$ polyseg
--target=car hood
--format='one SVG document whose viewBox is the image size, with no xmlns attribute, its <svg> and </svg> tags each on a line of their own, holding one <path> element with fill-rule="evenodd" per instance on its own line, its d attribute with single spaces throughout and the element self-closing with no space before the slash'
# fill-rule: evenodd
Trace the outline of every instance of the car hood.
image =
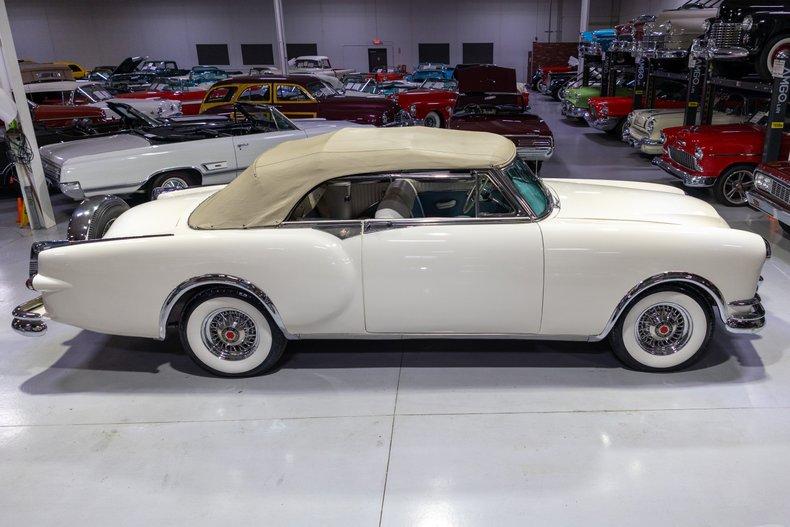
<svg viewBox="0 0 790 527">
<path fill-rule="evenodd" d="M 150 144 L 146 139 L 136 134 L 126 133 L 92 138 L 82 139 L 73 141 L 48 145 L 40 148 L 41 157 L 59 166 L 63 166 L 66 161 L 74 158 L 150 146 Z"/>
<path fill-rule="evenodd" d="M 490 132 L 501 135 L 536 135 L 551 136 L 552 133 L 547 124 L 540 117 L 530 114 L 493 115 L 477 114 L 456 114 L 450 120 L 449 127 L 458 130 Z"/>
<path fill-rule="evenodd" d="M 762 150 L 765 127 L 750 123 L 742 123 L 738 124 L 706 125 L 688 127 L 683 127 L 665 130 L 668 145 L 680 145 L 684 151 L 692 151 L 698 146 L 707 152 L 712 151 L 718 154 L 741 153 L 751 153 Z"/>
<path fill-rule="evenodd" d="M 294 124 L 306 133 L 308 137 L 313 137 L 319 135 L 336 131 L 345 128 L 372 128 L 373 125 L 362 124 L 348 121 L 336 120 L 328 120 L 320 118 L 310 118 L 306 119 L 293 119 Z"/>
<path fill-rule="evenodd" d="M 625 96 L 615 96 L 611 97 L 589 97 L 589 106 L 596 111 L 598 115 L 619 116 L 625 116 L 633 109 L 633 97 Z"/>
<path fill-rule="evenodd" d="M 556 179 L 543 179 L 543 182 L 556 192 L 560 203 L 557 218 L 572 220 L 623 222 L 642 222 L 681 225 L 719 227 L 728 228 L 728 224 L 723 220 L 711 205 L 701 200 L 685 195 L 683 191 L 675 187 L 648 183 L 602 180 Z"/>
<path fill-rule="evenodd" d="M 140 63 L 141 63 L 148 57 L 128 57 L 122 61 L 120 65 L 118 65 L 112 73 L 112 75 L 123 74 L 128 74 L 136 70 Z"/>
<path fill-rule="evenodd" d="M 210 196 L 225 187 L 225 185 L 215 185 L 170 192 L 162 194 L 155 200 L 135 206 L 122 214 L 114 222 L 103 238 L 114 238 L 168 234 L 172 234 L 182 226 L 184 230 L 188 230 L 187 221 L 189 214 L 201 203 Z"/>
</svg>

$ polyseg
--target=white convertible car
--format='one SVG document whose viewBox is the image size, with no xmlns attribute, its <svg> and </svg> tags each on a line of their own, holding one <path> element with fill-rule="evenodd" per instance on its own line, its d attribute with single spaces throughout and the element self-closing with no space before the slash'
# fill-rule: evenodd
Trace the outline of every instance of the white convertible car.
<svg viewBox="0 0 790 527">
<path fill-rule="evenodd" d="M 234 120 L 216 119 L 203 120 L 201 115 L 163 123 L 148 117 L 148 125 L 136 126 L 126 132 L 49 145 L 39 148 L 47 182 L 74 200 L 110 193 L 124 195 L 142 191 L 150 198 L 161 189 L 182 189 L 193 186 L 227 183 L 249 166 L 261 153 L 283 142 L 335 131 L 341 128 L 366 126 L 344 121 L 327 121 L 323 119 L 306 119 L 291 121 L 273 107 L 237 104 Z M 133 118 L 138 122 L 146 117 L 137 113 Z M 112 105 L 120 111 L 122 105 Z"/>
<path fill-rule="evenodd" d="M 32 247 L 29 287 L 42 295 L 14 309 L 13 328 L 28 333 L 43 333 L 48 319 L 103 333 L 164 340 L 169 328 L 179 331 L 183 347 L 204 368 L 219 375 L 240 376 L 262 372 L 275 366 L 289 340 L 315 338 L 502 337 L 596 341 L 609 337 L 616 355 L 630 367 L 656 371 L 682 368 L 702 355 L 718 319 L 731 332 L 752 331 L 764 326 L 765 314 L 756 291 L 769 246 L 759 235 L 730 228 L 711 206 L 672 187 L 630 182 L 538 179 L 518 157 L 513 142 L 494 134 L 414 127 L 389 129 L 347 129 L 318 137 L 284 143 L 260 156 L 241 176 L 227 186 L 175 191 L 119 214 L 101 239 L 37 243 Z M 69 230 L 72 238 L 94 238 L 93 220 L 105 223 L 116 198 L 104 198 L 98 206 L 76 213 Z"/>
</svg>

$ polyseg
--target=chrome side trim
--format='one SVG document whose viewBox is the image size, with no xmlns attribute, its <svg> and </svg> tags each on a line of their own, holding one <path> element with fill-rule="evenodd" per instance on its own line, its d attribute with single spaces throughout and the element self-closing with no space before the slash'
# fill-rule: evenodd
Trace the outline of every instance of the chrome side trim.
<svg viewBox="0 0 790 527">
<path fill-rule="evenodd" d="M 26 336 L 41 336 L 46 332 L 47 326 L 45 321 L 48 317 L 44 309 L 43 298 L 40 296 L 23 303 L 16 307 L 12 312 L 12 321 L 11 326 L 17 332 Z"/>
<path fill-rule="evenodd" d="M 710 281 L 696 274 L 684 272 L 665 272 L 646 279 L 635 286 L 621 299 L 602 332 L 590 338 L 591 341 L 599 341 L 606 337 L 630 303 L 639 295 L 650 288 L 660 284 L 669 283 L 690 283 L 703 289 L 714 299 L 720 319 L 724 322 L 727 330 L 734 333 L 755 331 L 764 325 L 764 311 L 759 301 L 759 296 L 753 306 L 755 318 L 750 318 L 737 314 L 732 317 L 729 316 L 723 296 L 718 288 Z"/>
<path fill-rule="evenodd" d="M 235 276 L 222 274 L 208 274 L 191 278 L 183 282 L 170 293 L 163 304 L 160 311 L 159 322 L 160 330 L 159 340 L 165 340 L 167 321 L 172 309 L 178 300 L 187 292 L 197 287 L 214 284 L 219 285 L 227 285 L 238 288 L 252 295 L 261 302 L 286 338 L 290 340 L 298 339 L 298 336 L 291 334 L 285 326 L 280 315 L 271 299 L 259 288 L 251 282 Z"/>
</svg>

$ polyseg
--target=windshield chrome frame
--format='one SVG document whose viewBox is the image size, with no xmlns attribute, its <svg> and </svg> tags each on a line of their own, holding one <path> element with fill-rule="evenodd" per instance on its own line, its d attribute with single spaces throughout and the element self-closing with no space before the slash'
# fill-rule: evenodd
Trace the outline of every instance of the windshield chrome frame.
<svg viewBox="0 0 790 527">
<path fill-rule="evenodd" d="M 495 169 L 497 176 L 501 181 L 502 186 L 511 194 L 511 198 L 535 221 L 539 221 L 551 215 L 554 210 L 559 207 L 559 201 L 543 182 L 541 178 L 528 166 L 524 160 L 517 157 L 506 165 L 500 166 Z M 529 172 L 534 178 L 547 200 L 547 205 L 546 209 L 542 215 L 538 216 L 534 211 L 526 200 L 520 193 L 505 172 L 506 169 L 516 162 L 517 159 L 522 161 Z"/>
</svg>

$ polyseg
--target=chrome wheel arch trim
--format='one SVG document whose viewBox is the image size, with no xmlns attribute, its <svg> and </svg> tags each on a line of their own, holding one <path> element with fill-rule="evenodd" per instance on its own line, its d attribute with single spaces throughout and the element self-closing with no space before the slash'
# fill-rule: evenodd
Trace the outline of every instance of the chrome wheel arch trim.
<svg viewBox="0 0 790 527">
<path fill-rule="evenodd" d="M 590 337 L 589 341 L 599 341 L 604 339 L 610 332 L 621 316 L 633 301 L 641 294 L 649 289 L 661 284 L 678 283 L 688 283 L 700 288 L 707 293 L 714 300 L 721 321 L 726 322 L 728 318 L 727 308 L 722 294 L 718 288 L 710 281 L 696 274 L 684 272 L 665 272 L 647 278 L 628 291 L 618 304 L 602 332 L 597 335 Z"/>
<path fill-rule="evenodd" d="M 248 293 L 260 301 L 283 334 L 289 340 L 294 340 L 300 338 L 290 333 L 286 328 L 280 315 L 275 305 L 266 293 L 251 282 L 235 276 L 222 274 L 207 274 L 188 279 L 171 291 L 162 306 L 159 317 L 159 340 L 164 340 L 166 335 L 167 322 L 173 308 L 184 294 L 196 288 L 208 285 L 224 285 L 236 288 Z"/>
</svg>

